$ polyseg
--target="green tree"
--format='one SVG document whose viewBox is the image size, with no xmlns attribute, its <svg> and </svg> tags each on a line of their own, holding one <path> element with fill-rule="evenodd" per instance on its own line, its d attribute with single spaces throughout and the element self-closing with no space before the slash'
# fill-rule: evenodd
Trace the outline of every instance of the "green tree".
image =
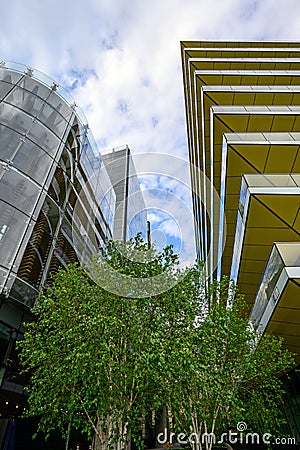
<svg viewBox="0 0 300 450">
<path fill-rule="evenodd" d="M 200 266 L 180 271 L 177 257 L 170 246 L 158 253 L 138 236 L 126 243 L 110 242 L 105 257 L 98 255 L 87 271 L 74 264 L 57 274 L 51 287 L 39 296 L 34 312 L 36 320 L 28 325 L 24 340 L 20 343 L 21 361 L 25 369 L 32 373 L 29 389 L 29 414 L 40 416 L 40 429 L 48 433 L 57 427 L 67 436 L 71 426 L 93 437 L 93 449 L 126 449 L 131 438 L 138 440 L 138 427 L 152 411 L 157 411 L 167 404 L 170 426 L 182 433 L 223 433 L 243 420 L 254 429 L 273 430 L 280 422 L 279 405 L 283 395 L 277 375 L 292 366 L 293 360 L 289 353 L 283 351 L 280 340 L 269 336 L 260 339 L 250 326 L 244 312 L 242 298 L 236 294 L 234 286 L 225 279 L 206 287 Z M 194 448 L 211 447 L 208 437 L 204 443 L 196 443 Z"/>
<path fill-rule="evenodd" d="M 191 445 L 193 449 L 211 449 L 214 442 L 220 440 L 222 435 L 230 430 L 239 434 L 247 426 L 248 432 L 269 433 L 278 432 L 283 422 L 282 408 L 283 390 L 279 376 L 295 365 L 293 355 L 282 348 L 282 339 L 266 334 L 262 337 L 255 332 L 248 320 L 243 296 L 237 295 L 237 288 L 225 277 L 221 282 L 216 282 L 209 286 L 203 299 L 203 305 L 195 326 L 189 328 L 189 332 L 184 339 L 180 339 L 174 349 L 169 349 L 170 360 L 168 364 L 170 368 L 175 367 L 171 360 L 175 356 L 177 364 L 176 370 L 171 369 L 168 373 L 170 392 L 169 404 L 171 408 L 175 429 L 191 437 Z"/>
<path fill-rule="evenodd" d="M 150 411 L 158 409 L 165 403 L 165 386 L 166 350 L 171 347 L 165 343 L 181 336 L 182 332 L 192 320 L 195 312 L 198 273 L 192 271 L 185 274 L 177 268 L 177 257 L 169 246 L 158 254 L 138 237 L 124 244 L 109 242 L 106 258 L 97 256 L 88 273 L 77 265 L 71 265 L 57 274 L 51 287 L 40 295 L 34 310 L 36 320 L 28 324 L 24 339 L 20 344 L 21 362 L 27 371 L 32 373 L 29 389 L 29 414 L 40 416 L 40 429 L 48 433 L 58 427 L 66 436 L 69 428 L 73 427 L 94 436 L 93 449 L 125 448 L 131 436 L 136 437 L 138 425 Z M 174 288 L 167 292 L 167 285 Z M 140 280 L 139 284 L 130 281 Z"/>
</svg>

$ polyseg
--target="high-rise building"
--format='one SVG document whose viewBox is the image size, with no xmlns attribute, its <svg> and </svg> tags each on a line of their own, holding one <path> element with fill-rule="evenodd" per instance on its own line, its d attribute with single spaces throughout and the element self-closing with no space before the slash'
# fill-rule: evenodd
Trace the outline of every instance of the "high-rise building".
<svg viewBox="0 0 300 450">
<path fill-rule="evenodd" d="M 253 324 L 263 332 L 267 330 L 284 338 L 284 345 L 296 354 L 298 365 L 300 361 L 300 126 L 300 42 L 182 42 L 181 46 L 188 140 L 191 169 L 194 215 L 197 223 L 195 232 L 198 256 L 205 262 L 208 278 L 219 278 L 223 275 L 229 275 L 239 286 L 239 290 L 245 296 Z M 294 416 L 290 423 L 292 432 L 300 437 L 300 390 L 298 383 L 289 414 Z"/>
<path fill-rule="evenodd" d="M 116 195 L 113 235 L 114 240 L 121 240 L 125 241 L 136 236 L 140 232 L 145 240 L 146 238 L 147 216 L 145 203 L 136 172 L 134 164 L 129 147 L 127 145 L 116 149 L 102 155 L 103 161 L 112 184 Z"/>
<path fill-rule="evenodd" d="M 106 240 L 112 238 L 115 203 L 115 193 L 84 116 L 68 93 L 46 75 L 22 65 L 2 62 L 0 66 L 0 410 L 2 419 L 22 411 L 24 379 L 18 372 L 15 342 L 22 337 L 23 329 L 22 323 L 30 318 L 30 309 L 33 305 L 39 290 L 48 283 L 59 268 L 76 261 L 86 262 L 105 245 Z M 0 444 L 3 426 L 0 419 Z"/>
</svg>

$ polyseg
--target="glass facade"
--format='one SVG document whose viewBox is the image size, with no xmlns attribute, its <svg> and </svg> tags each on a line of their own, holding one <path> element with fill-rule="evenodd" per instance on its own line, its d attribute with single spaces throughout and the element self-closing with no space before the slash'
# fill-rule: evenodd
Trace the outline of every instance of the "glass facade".
<svg viewBox="0 0 300 450">
<path fill-rule="evenodd" d="M 33 305 L 39 289 L 51 282 L 51 277 L 59 268 L 76 261 L 86 262 L 105 245 L 106 240 L 111 238 L 115 206 L 115 195 L 105 168 L 83 114 L 69 94 L 48 77 L 37 71 L 18 64 L 1 62 L 0 67 L 0 365 L 0 406 L 2 416 L 12 414 L 22 401 L 24 381 L 18 373 L 15 343 L 23 334 L 22 321 L 30 319 L 30 309 Z"/>
<path fill-rule="evenodd" d="M 262 332 L 266 329 L 277 305 L 287 287 L 287 283 L 291 280 L 295 280 L 298 287 L 297 281 L 300 277 L 300 242 L 287 242 L 283 243 L 278 242 L 273 245 L 258 291 L 251 313 L 250 318 L 255 328 Z M 296 309 L 294 309 L 292 314 L 296 315 Z"/>
<path fill-rule="evenodd" d="M 262 327 L 265 328 L 267 324 L 263 322 L 263 316 L 267 308 L 271 309 L 268 319 L 274 310 L 281 293 L 279 291 L 278 287 L 276 286 L 279 278 L 284 267 L 284 264 L 276 245 L 275 245 L 272 250 L 265 272 L 263 276 L 253 308 L 251 314 L 250 318 L 256 328 Z"/>
</svg>

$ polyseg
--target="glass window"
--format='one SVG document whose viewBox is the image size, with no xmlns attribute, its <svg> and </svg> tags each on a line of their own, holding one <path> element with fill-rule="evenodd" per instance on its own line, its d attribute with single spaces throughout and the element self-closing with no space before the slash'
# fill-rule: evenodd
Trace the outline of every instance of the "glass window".
<svg viewBox="0 0 300 450">
<path fill-rule="evenodd" d="M 14 261 L 15 256 L 17 251 L 26 229 L 28 222 L 28 216 L 13 207 L 4 201 L 0 200 L 0 265 L 7 267 L 11 267 Z"/>
<path fill-rule="evenodd" d="M 32 234 L 32 232 L 36 222 L 36 220 L 30 220 L 22 239 L 21 241 L 20 239 L 20 243 L 12 268 L 12 270 L 11 275 L 13 272 L 13 274 L 17 273 L 18 270 L 23 258 L 26 247 L 30 238 Z M 10 279 L 9 281 L 10 287 L 14 281 Z"/>
<path fill-rule="evenodd" d="M 47 128 L 48 128 L 59 137 L 63 137 L 65 131 L 67 127 L 67 123 L 66 121 L 60 113 L 60 108 L 58 105 L 57 109 L 54 109 L 49 105 L 45 103 L 42 109 L 39 113 L 38 116 L 38 120 L 45 124 Z M 62 102 L 60 105 L 62 106 Z"/>
<path fill-rule="evenodd" d="M 30 308 L 32 308 L 36 299 L 38 294 L 38 290 L 23 280 L 17 277 L 14 283 L 10 292 L 10 297 L 19 302 L 24 304 Z"/>
<path fill-rule="evenodd" d="M 52 161 L 51 157 L 37 145 L 28 139 L 23 140 L 20 134 L 17 133 L 13 130 L 2 125 L 0 125 L 0 132 L 1 136 L 0 147 L 0 159 L 6 162 L 12 163 L 13 167 L 19 169 L 35 180 L 35 181 L 41 185 L 44 183 L 47 173 L 49 172 Z"/>
<path fill-rule="evenodd" d="M 54 201 L 60 205 L 61 205 L 65 202 L 67 185 L 68 184 L 68 180 L 67 176 L 63 170 L 58 166 L 56 169 L 55 174 L 51 182 L 48 192 L 51 197 Z"/>
<path fill-rule="evenodd" d="M 73 128 L 70 128 L 66 142 L 66 145 L 72 155 L 73 159 L 77 161 L 79 160 L 79 155 L 80 145 L 77 139 L 76 134 Z"/>
<path fill-rule="evenodd" d="M 0 84 L 0 100 L 3 100 L 10 90 L 13 89 L 13 85 L 9 83 L 2 81 Z"/>
<path fill-rule="evenodd" d="M 18 271 L 18 276 L 36 285 L 38 285 L 40 278 L 42 272 L 52 244 L 53 242 L 53 236 L 57 226 L 59 213 L 55 204 L 47 198 L 40 213 L 29 240 Z"/>
<path fill-rule="evenodd" d="M 19 86 L 20 86 L 30 92 L 33 92 L 42 99 L 46 99 L 49 97 L 50 93 L 51 92 L 49 88 L 38 82 L 36 79 L 26 76 L 20 81 Z"/>
<path fill-rule="evenodd" d="M 51 107 L 60 112 L 60 113 L 68 122 L 70 119 L 72 114 L 74 113 L 71 107 L 64 102 L 61 97 L 57 95 L 56 91 L 51 91 L 49 98 L 47 100 L 47 104 L 48 102 L 51 106 Z"/>
<path fill-rule="evenodd" d="M 45 202 L 42 209 L 42 213 L 40 213 L 46 218 L 47 222 L 47 229 L 49 229 L 49 233 L 52 237 L 53 236 L 57 227 L 59 218 L 60 216 L 60 211 L 58 207 L 52 199 L 47 195 Z"/>
<path fill-rule="evenodd" d="M 59 164 L 61 168 L 62 168 L 64 172 L 68 177 L 70 180 L 72 175 L 72 171 L 71 169 L 73 165 L 73 159 L 71 154 L 68 150 L 68 146 L 64 146 L 61 156 L 59 160 Z"/>
<path fill-rule="evenodd" d="M 13 166 L 21 170 L 26 172 L 26 174 L 35 180 L 39 184 L 42 186 L 44 183 L 53 161 L 51 157 L 37 145 L 27 139 L 21 146 L 16 153 L 13 160 Z"/>
<path fill-rule="evenodd" d="M 231 270 L 230 277 L 234 282 L 237 282 L 238 278 L 240 264 L 242 251 L 243 249 L 243 242 L 245 227 L 244 221 L 240 211 L 239 210 L 237 214 L 236 233 L 235 231 L 234 248 L 233 253 Z"/>
<path fill-rule="evenodd" d="M 2 80 L 13 84 L 17 84 L 24 75 L 20 73 L 6 69 L 0 68 L 0 80 Z"/>
<path fill-rule="evenodd" d="M 92 162 L 91 163 L 92 152 L 90 147 L 88 143 L 85 143 L 82 147 L 80 159 L 80 162 L 81 166 L 85 172 L 88 179 L 90 182 L 90 179 L 95 178 L 95 173 Z M 93 181 L 96 182 L 96 180 Z"/>
<path fill-rule="evenodd" d="M 60 143 L 60 139 L 52 132 L 52 129 L 58 133 L 58 129 L 55 125 L 51 128 L 50 124 L 51 120 L 48 116 L 45 120 L 50 127 L 50 128 L 45 127 L 42 123 L 32 121 L 32 117 L 23 111 L 20 110 L 7 103 L 4 102 L 0 104 L 0 124 L 2 124 L 12 128 L 17 132 L 23 135 L 27 134 L 29 138 L 47 151 L 51 156 L 55 156 L 57 152 Z M 66 122 L 62 121 L 60 125 L 60 136 L 63 136 L 66 126 Z M 57 112 L 53 114 L 57 117 Z"/>
<path fill-rule="evenodd" d="M 0 363 L 3 363 L 6 356 L 6 354 L 8 346 L 12 331 L 11 328 L 1 323 L 0 324 Z"/>
<path fill-rule="evenodd" d="M 257 327 L 260 324 L 263 314 L 270 300 L 277 282 L 281 273 L 283 266 L 283 262 L 277 249 L 275 245 L 273 248 L 265 270 L 263 276 L 254 304 L 251 314 L 251 319 Z"/>
<path fill-rule="evenodd" d="M 48 129 L 40 123 L 35 122 L 32 126 L 29 132 L 28 137 L 33 141 L 43 148 L 48 153 L 52 156 L 55 157 L 57 153 L 60 146 L 60 139 L 56 136 Z"/>
<path fill-rule="evenodd" d="M 11 161 L 13 160 L 13 156 L 16 149 L 20 144 L 22 136 L 21 135 L 10 128 L 2 124 L 0 124 L 0 134 L 1 138 L 0 143 L 0 156 L 2 160 L 7 161 Z"/>
<path fill-rule="evenodd" d="M 26 112 L 32 116 L 36 116 L 41 109 L 44 101 L 35 95 L 39 92 L 39 86 L 37 85 L 33 88 L 33 92 L 29 92 L 23 89 L 16 87 L 13 90 L 6 98 L 5 101 L 10 104 L 17 107 Z"/>
<path fill-rule="evenodd" d="M 8 270 L 1 267 L 0 268 L 0 286 L 1 292 L 3 288 L 6 283 L 6 281 L 8 277 L 8 272 L 9 274 Z"/>
<path fill-rule="evenodd" d="M 0 104 L 0 123 L 11 127 L 15 130 L 22 134 L 26 134 L 30 130 L 32 126 L 32 117 L 26 114 L 17 108 L 5 102 Z"/>
<path fill-rule="evenodd" d="M 0 164 L 0 199 L 2 199 L 9 203 L 13 206 L 23 211 L 28 215 L 32 214 L 40 192 L 40 188 L 34 183 L 18 171 L 13 169 L 6 165 Z"/>
</svg>

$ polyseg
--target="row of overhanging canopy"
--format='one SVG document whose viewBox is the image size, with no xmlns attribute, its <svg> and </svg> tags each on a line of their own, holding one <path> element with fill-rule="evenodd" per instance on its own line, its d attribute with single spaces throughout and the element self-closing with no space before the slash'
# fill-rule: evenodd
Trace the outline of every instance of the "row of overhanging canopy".
<svg viewBox="0 0 300 450">
<path fill-rule="evenodd" d="M 205 261 L 208 277 L 229 276 L 238 283 L 240 292 L 245 295 L 253 323 L 262 331 L 267 330 L 284 337 L 286 346 L 299 355 L 300 351 L 300 138 L 300 43 L 278 42 L 181 42 L 186 113 L 193 196 L 193 205 L 196 222 L 196 241 L 198 256 Z"/>
</svg>

